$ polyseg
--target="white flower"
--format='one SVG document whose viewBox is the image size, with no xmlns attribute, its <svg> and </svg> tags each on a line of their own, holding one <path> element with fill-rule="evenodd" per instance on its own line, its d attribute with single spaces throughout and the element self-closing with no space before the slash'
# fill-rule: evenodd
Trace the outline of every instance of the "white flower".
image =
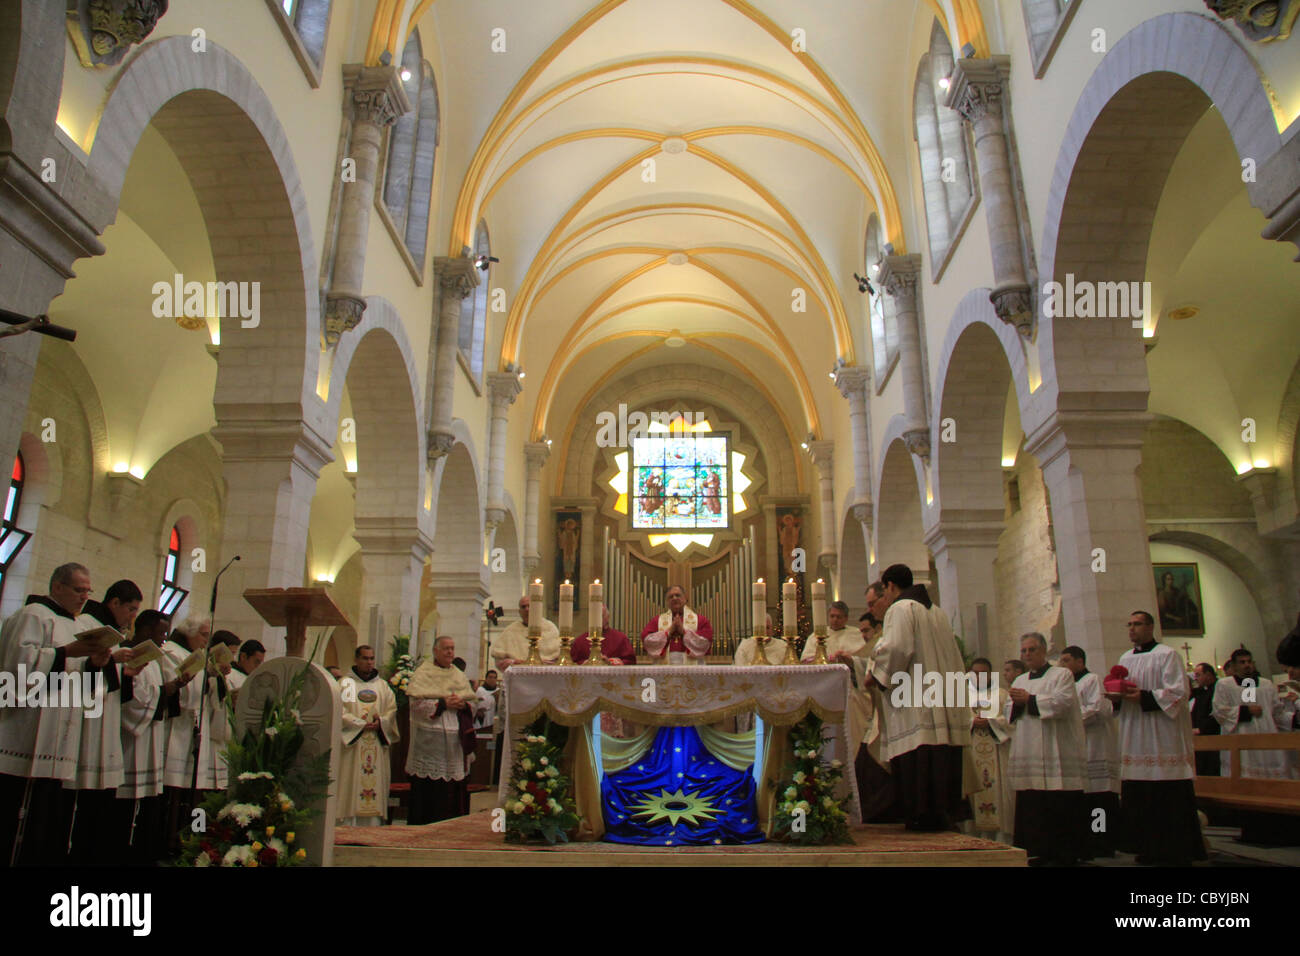
<svg viewBox="0 0 1300 956">
<path fill-rule="evenodd" d="M 835 805 L 835 801 L 831 796 L 827 796 L 823 798 L 822 804 L 824 808 L 829 809 L 833 808 Z"/>
<path fill-rule="evenodd" d="M 237 779 L 240 781 L 249 781 L 262 778 L 269 779 L 274 779 L 273 774 L 268 771 L 259 771 L 257 772 L 246 772 L 239 774 Z"/>
<path fill-rule="evenodd" d="M 534 803 L 534 799 L 532 795 L 525 792 L 520 798 L 522 803 L 526 805 Z"/>
<path fill-rule="evenodd" d="M 278 732 L 274 726 L 270 726 L 265 728 L 264 732 L 266 736 L 271 737 L 275 737 Z"/>
<path fill-rule="evenodd" d="M 795 810 L 802 810 L 806 815 L 811 809 L 811 807 L 807 801 L 801 800 L 795 804 Z"/>
<path fill-rule="evenodd" d="M 545 780 L 546 776 L 545 772 L 540 770 L 536 772 L 536 778 Z"/>
<path fill-rule="evenodd" d="M 222 862 L 222 866 L 240 866 L 245 865 L 252 855 L 252 850 L 250 846 L 246 845 L 234 846 L 224 855 Z"/>
<path fill-rule="evenodd" d="M 517 787 L 521 792 L 526 791 L 527 787 L 527 781 L 523 780 L 519 780 L 515 782 Z"/>
<path fill-rule="evenodd" d="M 541 757 L 539 760 L 539 764 L 544 767 L 548 765 L 549 762 L 547 757 Z"/>
<path fill-rule="evenodd" d="M 801 771 L 794 773 L 793 779 L 795 784 L 800 784 L 804 783 L 807 778 L 805 774 Z"/>
<path fill-rule="evenodd" d="M 807 759 L 814 759 L 817 755 L 818 751 L 814 749 L 811 749 L 806 752 Z"/>
<path fill-rule="evenodd" d="M 552 766 L 547 768 L 545 772 L 545 776 L 549 778 L 553 778 L 558 777 L 559 774 L 558 769 Z"/>
<path fill-rule="evenodd" d="M 533 766 L 532 760 L 528 758 L 524 758 L 521 762 L 522 769 L 526 770 L 531 770 Z"/>
<path fill-rule="evenodd" d="M 194 866 L 199 867 L 205 867 L 210 866 L 211 862 L 207 852 L 201 852 L 196 858 L 194 862 Z"/>
<path fill-rule="evenodd" d="M 302 724 L 302 720 L 301 715 L 298 709 L 290 709 L 290 713 L 296 723 L 300 725 Z"/>
<path fill-rule="evenodd" d="M 281 856 L 287 855 L 288 850 L 287 846 L 284 842 L 277 838 L 272 838 L 267 841 L 266 845 L 277 852 Z"/>
<path fill-rule="evenodd" d="M 262 808 L 252 804 L 231 803 L 219 810 L 218 819 L 232 817 L 241 827 L 247 827 L 251 821 L 262 817 Z"/>
<path fill-rule="evenodd" d="M 836 759 L 832 760 L 830 766 L 834 769 L 838 769 L 843 766 L 842 761 Z"/>
<path fill-rule="evenodd" d="M 788 814 L 792 813 L 794 804 L 788 801 L 782 804 L 782 811 Z"/>
<path fill-rule="evenodd" d="M 793 786 L 786 788 L 784 795 L 786 800 L 793 800 L 797 795 L 797 789 Z"/>
</svg>

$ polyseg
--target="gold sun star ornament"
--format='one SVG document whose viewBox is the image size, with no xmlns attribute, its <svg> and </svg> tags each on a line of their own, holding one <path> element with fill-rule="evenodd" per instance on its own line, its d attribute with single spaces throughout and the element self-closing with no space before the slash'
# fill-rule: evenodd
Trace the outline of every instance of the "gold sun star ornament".
<svg viewBox="0 0 1300 956">
<path fill-rule="evenodd" d="M 653 824 L 662 819 L 667 819 L 672 826 L 676 826 L 680 820 L 685 820 L 688 825 L 695 826 L 725 812 L 717 808 L 711 798 L 701 797 L 695 792 L 686 795 L 680 788 L 672 794 L 664 787 L 658 796 L 648 796 L 638 804 L 632 805 L 635 817 L 648 817 L 647 824 Z"/>
</svg>

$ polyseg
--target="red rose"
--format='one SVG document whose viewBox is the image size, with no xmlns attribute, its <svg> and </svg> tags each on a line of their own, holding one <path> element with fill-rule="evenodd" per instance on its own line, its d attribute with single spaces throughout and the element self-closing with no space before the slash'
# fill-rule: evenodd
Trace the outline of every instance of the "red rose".
<svg viewBox="0 0 1300 956">
<path fill-rule="evenodd" d="M 1129 671 L 1123 665 L 1117 664 L 1110 669 L 1108 676 L 1110 679 L 1121 680 L 1129 677 Z"/>
<path fill-rule="evenodd" d="M 274 867 L 277 865 L 278 857 L 277 851 L 270 847 L 263 847 L 258 856 L 258 862 L 260 866 L 269 867 Z"/>
</svg>

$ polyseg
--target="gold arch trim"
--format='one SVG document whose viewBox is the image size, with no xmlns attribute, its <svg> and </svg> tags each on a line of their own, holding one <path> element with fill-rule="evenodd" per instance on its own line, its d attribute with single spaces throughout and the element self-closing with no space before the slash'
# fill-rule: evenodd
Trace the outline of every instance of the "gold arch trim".
<svg viewBox="0 0 1300 956">
<path fill-rule="evenodd" d="M 574 409 L 579 413 L 587 406 L 596 394 L 633 362 L 647 354 L 662 347 L 662 342 L 655 342 L 631 353 L 611 367 L 581 396 Z M 691 336 L 691 344 L 722 359 L 724 363 L 742 372 L 748 372 L 733 356 L 698 339 L 705 337 L 737 339 L 755 346 L 775 360 L 779 360 L 776 355 L 755 341 L 732 333 L 718 332 Z M 793 458 L 798 439 L 782 407 L 774 398 L 764 383 L 741 376 L 762 393 L 782 424 Z M 586 346 L 575 358 L 575 362 L 603 345 L 625 338 L 642 336 L 665 337 L 664 330 L 628 330 L 613 334 Z M 560 461 L 567 461 L 573 435 L 573 421 L 566 428 L 561 444 Z M 803 469 L 795 467 L 796 493 L 803 493 L 805 489 Z M 554 496 L 563 496 L 563 471 L 557 471 Z M 540 432 L 533 439 L 540 438 Z"/>
</svg>

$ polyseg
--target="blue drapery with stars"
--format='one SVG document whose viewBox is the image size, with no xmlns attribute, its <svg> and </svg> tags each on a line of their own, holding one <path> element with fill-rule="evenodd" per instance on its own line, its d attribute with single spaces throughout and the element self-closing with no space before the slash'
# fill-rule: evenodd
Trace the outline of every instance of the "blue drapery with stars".
<svg viewBox="0 0 1300 956">
<path fill-rule="evenodd" d="M 601 791 L 607 841 L 648 846 L 743 844 L 762 842 L 764 838 L 757 821 L 756 788 L 752 767 L 742 771 L 727 766 L 710 753 L 693 727 L 662 727 L 648 751 L 629 768 L 603 776 Z"/>
</svg>

